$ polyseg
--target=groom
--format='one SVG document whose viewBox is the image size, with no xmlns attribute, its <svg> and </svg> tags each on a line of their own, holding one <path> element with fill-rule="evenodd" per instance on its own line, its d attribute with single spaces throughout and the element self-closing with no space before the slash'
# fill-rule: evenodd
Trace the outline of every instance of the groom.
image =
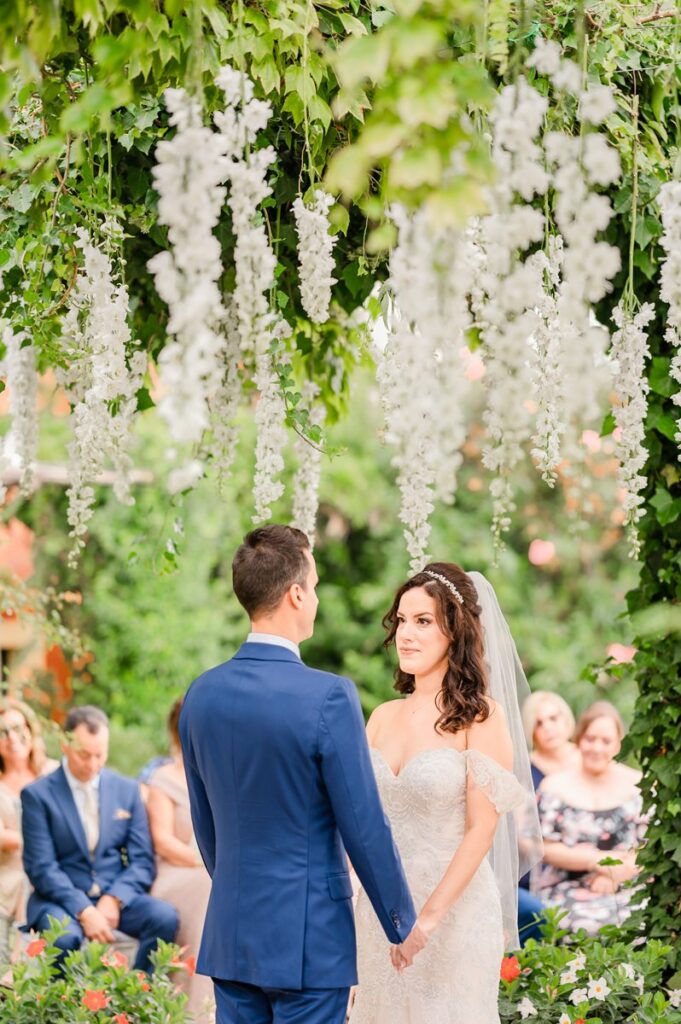
<svg viewBox="0 0 681 1024">
<path fill-rule="evenodd" d="M 403 943 L 415 922 L 413 904 L 376 787 L 357 692 L 348 679 L 307 667 L 300 658 L 298 644 L 311 636 L 318 604 L 316 566 L 305 534 L 291 526 L 271 525 L 249 532 L 233 559 L 233 590 L 251 620 L 251 634 L 231 660 L 201 675 L 188 690 L 181 715 L 180 731 L 196 838 L 213 883 L 198 962 L 199 972 L 214 977 L 218 1024 L 339 1024 L 344 1020 L 349 987 L 357 982 L 352 894 L 345 849 L 391 944 Z"/>
</svg>

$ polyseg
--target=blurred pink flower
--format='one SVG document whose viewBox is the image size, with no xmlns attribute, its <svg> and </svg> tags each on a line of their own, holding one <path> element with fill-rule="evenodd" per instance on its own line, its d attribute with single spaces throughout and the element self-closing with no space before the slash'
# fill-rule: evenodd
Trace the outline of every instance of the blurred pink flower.
<svg viewBox="0 0 681 1024">
<path fill-rule="evenodd" d="M 592 453 L 598 452 L 601 448 L 601 440 L 599 434 L 594 430 L 584 430 L 581 436 L 581 442 Z"/>
<path fill-rule="evenodd" d="M 637 648 L 619 643 L 612 643 L 607 648 L 607 655 L 612 658 L 616 664 L 622 664 L 631 662 L 634 658 L 637 652 Z"/>
<path fill-rule="evenodd" d="M 476 353 L 471 351 L 465 346 L 459 350 L 459 354 L 464 363 L 464 375 L 468 381 L 475 381 L 481 379 L 485 374 L 485 366 L 480 356 Z"/>
<path fill-rule="evenodd" d="M 542 566 L 547 564 L 552 561 L 555 556 L 555 546 L 553 542 L 536 538 L 532 541 L 529 547 L 528 554 L 528 558 L 531 563 L 536 566 Z"/>
</svg>

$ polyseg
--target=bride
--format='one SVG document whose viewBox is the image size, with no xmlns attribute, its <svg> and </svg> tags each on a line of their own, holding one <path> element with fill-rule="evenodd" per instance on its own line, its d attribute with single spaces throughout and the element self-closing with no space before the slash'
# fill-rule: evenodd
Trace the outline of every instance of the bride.
<svg viewBox="0 0 681 1024">
<path fill-rule="evenodd" d="M 519 701 L 530 693 L 514 644 L 492 588 L 484 576 L 450 563 L 434 562 L 403 584 L 383 622 L 388 632 L 386 646 L 396 643 L 399 661 L 394 688 L 404 697 L 379 706 L 368 721 L 367 732 L 376 779 L 419 915 L 414 929 L 402 946 L 389 947 L 364 891 L 360 891 L 356 912 L 359 984 L 349 1024 L 500 1024 L 497 1005 L 500 966 L 504 949 L 517 948 L 516 897 L 518 879 L 538 859 L 541 847 L 529 761 L 519 714 Z"/>
</svg>

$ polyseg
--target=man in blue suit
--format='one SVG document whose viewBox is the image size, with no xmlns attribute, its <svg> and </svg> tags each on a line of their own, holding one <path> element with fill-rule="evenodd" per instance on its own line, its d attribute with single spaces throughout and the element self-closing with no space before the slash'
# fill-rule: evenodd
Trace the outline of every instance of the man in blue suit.
<svg viewBox="0 0 681 1024">
<path fill-rule="evenodd" d="M 68 920 L 67 931 L 56 943 L 65 952 L 79 948 L 84 937 L 101 942 L 112 942 L 114 928 L 140 940 L 135 968 L 150 970 L 149 956 L 159 940 L 173 941 L 178 927 L 177 911 L 170 904 L 147 895 L 154 876 L 154 859 L 146 815 L 136 782 L 104 768 L 108 754 L 108 717 L 97 707 L 85 706 L 71 710 L 65 724 L 64 757 L 61 768 L 23 789 L 21 796 L 25 870 L 34 889 L 28 901 L 27 922 L 30 928 L 43 931 L 49 927 L 49 917 Z"/>
<path fill-rule="evenodd" d="M 233 561 L 233 590 L 251 619 L 251 634 L 232 659 L 200 676 L 188 690 L 179 723 L 196 837 L 213 883 L 197 968 L 214 979 L 219 1024 L 336 1024 L 345 1018 L 349 987 L 357 982 L 352 893 L 346 851 L 391 944 L 404 942 L 416 920 L 413 904 L 375 783 L 357 691 L 350 680 L 308 667 L 301 661 L 297 644 L 311 636 L 318 603 L 316 566 L 305 533 L 287 526 L 275 525 L 254 530 L 245 539 Z"/>
</svg>

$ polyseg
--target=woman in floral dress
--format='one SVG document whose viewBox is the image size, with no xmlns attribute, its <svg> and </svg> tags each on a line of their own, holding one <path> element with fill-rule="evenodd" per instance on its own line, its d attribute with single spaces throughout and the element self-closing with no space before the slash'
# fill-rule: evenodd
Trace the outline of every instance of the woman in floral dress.
<svg viewBox="0 0 681 1024">
<path fill-rule="evenodd" d="M 568 771 L 545 777 L 540 789 L 539 809 L 544 839 L 544 862 L 534 886 L 546 905 L 557 907 L 568 914 L 562 923 L 573 932 L 582 928 L 592 935 L 608 924 L 620 924 L 629 914 L 633 888 L 623 884 L 637 875 L 636 850 L 643 838 L 642 802 L 638 787 L 640 773 L 614 760 L 619 752 L 624 729 L 619 714 L 609 702 L 601 701 L 591 706 L 578 721 L 575 738 L 582 756 L 582 764 Z M 622 862 L 615 865 L 600 864 L 606 858 Z"/>
</svg>

